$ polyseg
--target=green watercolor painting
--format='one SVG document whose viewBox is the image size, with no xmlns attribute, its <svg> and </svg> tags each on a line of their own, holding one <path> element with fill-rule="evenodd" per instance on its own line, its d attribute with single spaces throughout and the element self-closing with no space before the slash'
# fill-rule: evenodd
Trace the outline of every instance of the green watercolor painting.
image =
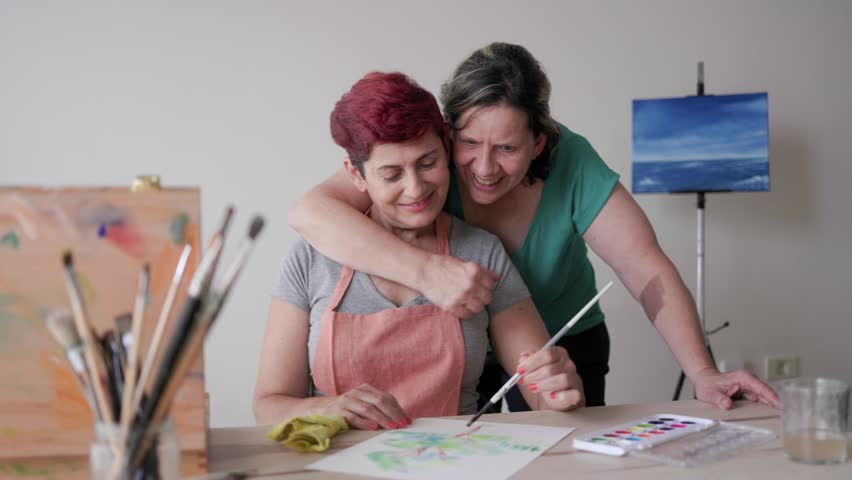
<svg viewBox="0 0 852 480">
<path fill-rule="evenodd" d="M 454 435 L 438 433 L 401 431 L 391 431 L 386 434 L 390 437 L 381 443 L 393 449 L 367 453 L 367 458 L 379 469 L 390 472 L 409 472 L 442 465 L 451 465 L 468 457 L 479 456 L 498 456 L 508 452 L 542 452 L 545 447 L 532 443 L 520 443 L 505 435 L 492 435 L 476 434 L 476 428 L 469 432 Z"/>
</svg>

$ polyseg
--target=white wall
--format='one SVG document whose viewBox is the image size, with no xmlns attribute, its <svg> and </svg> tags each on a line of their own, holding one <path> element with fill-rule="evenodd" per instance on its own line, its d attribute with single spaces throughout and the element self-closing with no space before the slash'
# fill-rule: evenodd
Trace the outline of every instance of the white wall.
<svg viewBox="0 0 852 480">
<path fill-rule="evenodd" d="M 343 153 L 331 142 L 326 121 L 334 101 L 359 77 L 371 69 L 402 70 L 435 92 L 461 59 L 490 40 L 523 43 L 543 62 L 555 87 L 551 107 L 559 120 L 586 136 L 630 186 L 630 99 L 694 94 L 696 61 L 705 61 L 708 93 L 769 91 L 770 107 L 772 193 L 709 195 L 707 210 L 707 313 L 710 326 L 729 320 L 733 325 L 712 339 L 718 356 L 762 366 L 764 355 L 799 354 L 804 375 L 824 375 L 852 380 L 852 312 L 850 308 L 852 212 L 849 190 L 852 177 L 852 54 L 852 2 L 689 1 L 547 2 L 524 1 L 340 2 L 164 2 L 158 6 L 137 4 L 0 1 L 0 180 L 3 184 L 86 185 L 126 185 L 136 173 L 160 173 L 166 185 L 199 185 L 203 192 L 204 235 L 210 235 L 227 202 L 239 206 L 235 231 L 241 235 L 251 212 L 266 214 L 270 224 L 221 321 L 206 345 L 207 377 L 214 427 L 253 423 L 250 405 L 271 281 L 279 259 L 295 236 L 286 224 L 286 212 L 304 190 L 337 168 Z M 622 286 L 603 299 L 613 343 L 607 402 L 621 403 L 670 399 L 678 370 L 668 350 Z M 638 198 L 657 230 L 660 241 L 691 286 L 695 283 L 695 197 L 655 195 Z M 601 283 L 615 277 L 596 259 Z"/>
</svg>

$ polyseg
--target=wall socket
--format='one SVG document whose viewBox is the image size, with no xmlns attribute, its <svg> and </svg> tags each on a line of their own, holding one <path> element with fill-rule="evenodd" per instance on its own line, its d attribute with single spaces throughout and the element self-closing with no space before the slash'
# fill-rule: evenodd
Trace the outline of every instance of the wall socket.
<svg viewBox="0 0 852 480">
<path fill-rule="evenodd" d="M 799 357 L 795 356 L 773 356 L 765 358 L 766 372 L 766 380 L 771 381 L 781 379 L 794 378 L 799 376 Z"/>
</svg>

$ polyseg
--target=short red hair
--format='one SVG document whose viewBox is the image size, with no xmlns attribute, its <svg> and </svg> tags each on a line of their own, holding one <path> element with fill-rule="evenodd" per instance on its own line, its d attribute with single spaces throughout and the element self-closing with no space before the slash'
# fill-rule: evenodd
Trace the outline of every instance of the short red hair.
<svg viewBox="0 0 852 480">
<path fill-rule="evenodd" d="M 404 74 L 398 73 L 371 72 L 354 84 L 350 90 L 341 97 L 331 114 L 330 121 L 331 134 L 336 144 L 346 150 L 353 164 L 363 172 L 362 167 L 363 162 L 367 161 L 374 145 L 389 143 L 406 143 L 418 140 L 431 128 L 442 140 L 444 136 L 444 123 L 437 101 L 433 95 Z"/>
</svg>

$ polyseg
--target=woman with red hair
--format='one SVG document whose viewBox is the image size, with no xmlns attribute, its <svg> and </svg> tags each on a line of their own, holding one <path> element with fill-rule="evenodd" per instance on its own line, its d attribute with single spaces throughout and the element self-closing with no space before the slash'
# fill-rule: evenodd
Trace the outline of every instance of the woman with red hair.
<svg viewBox="0 0 852 480">
<path fill-rule="evenodd" d="M 364 213 L 367 218 L 413 248 L 448 255 L 491 269 L 498 277 L 486 308 L 463 320 L 431 303 L 421 293 L 399 283 L 349 268 L 320 253 L 301 238 L 286 256 L 270 307 L 254 400 L 254 413 L 260 425 L 304 414 L 342 415 L 355 429 L 402 428 L 418 417 L 470 414 L 477 412 L 477 386 L 490 342 L 502 368 L 523 374 L 521 392 L 532 408 L 566 410 L 584 405 L 582 383 L 566 351 L 560 347 L 538 351 L 548 340 L 547 331 L 519 274 L 497 237 L 442 212 L 450 184 L 447 133 L 437 102 L 431 94 L 400 73 L 373 73 L 362 78 L 338 101 L 331 115 L 331 137 L 349 154 L 343 163 L 353 187 L 370 198 L 372 206 Z"/>
</svg>

